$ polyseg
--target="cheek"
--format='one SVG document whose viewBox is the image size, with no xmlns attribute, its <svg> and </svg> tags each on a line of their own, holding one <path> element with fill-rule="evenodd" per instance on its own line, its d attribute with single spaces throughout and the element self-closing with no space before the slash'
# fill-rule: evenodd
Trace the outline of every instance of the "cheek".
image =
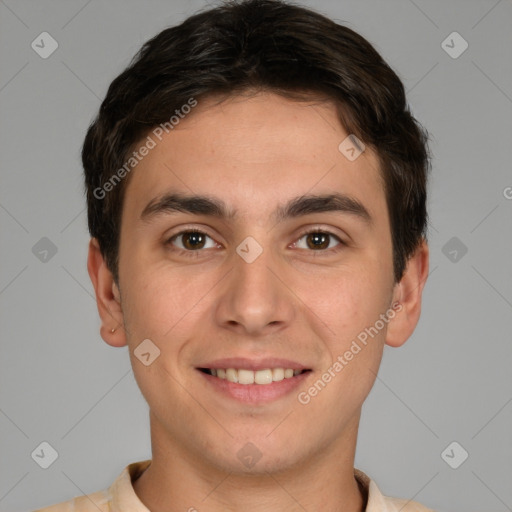
<svg viewBox="0 0 512 512">
<path fill-rule="evenodd" d="M 377 320 L 380 314 L 387 310 L 391 295 L 392 287 L 389 282 L 387 270 L 383 268 L 379 262 L 365 259 L 365 263 L 359 268 L 344 269 L 336 273 L 332 273 L 323 280 L 317 281 L 318 285 L 311 285 L 311 282 L 304 281 L 303 290 L 304 304 L 314 306 L 314 311 L 318 316 L 331 330 L 331 335 L 342 343 L 343 339 L 354 336 L 360 331 Z"/>
<path fill-rule="evenodd" d="M 358 404 L 364 400 L 373 385 L 382 356 L 387 325 L 379 319 L 388 311 L 390 296 L 390 288 L 384 281 L 377 271 L 365 274 L 346 275 L 330 284 L 316 312 L 327 326 L 321 335 L 325 350 L 328 356 L 324 361 L 324 371 L 329 370 L 336 375 L 328 392 L 322 395 L 326 405 L 330 401 Z M 336 368 L 332 366 L 337 361 Z M 326 379 L 331 378 L 326 374 Z"/>
<path fill-rule="evenodd" d="M 144 271 L 132 272 L 131 277 L 123 289 L 126 299 L 123 303 L 123 315 L 129 332 L 128 343 L 132 352 L 141 341 L 148 338 L 156 344 L 160 351 L 159 363 L 171 372 L 175 372 L 178 361 L 188 357 L 188 344 L 198 333 L 205 320 L 205 316 L 215 300 L 213 291 L 207 294 L 208 290 L 212 290 L 218 278 L 204 274 L 193 278 L 180 269 L 168 270 L 157 265 L 152 268 L 146 267 Z"/>
<path fill-rule="evenodd" d="M 320 396 L 311 410 L 319 415 L 327 408 L 336 403 L 333 413 L 343 411 L 354 411 L 364 400 L 373 386 L 382 356 L 387 324 L 382 322 L 381 316 L 389 310 L 390 286 L 382 276 L 388 275 L 377 272 L 378 265 L 374 265 L 374 271 L 370 272 L 347 273 L 338 279 L 333 279 L 324 288 L 322 299 L 317 300 L 315 312 L 325 325 L 321 335 L 327 357 L 323 360 L 322 373 L 318 376 L 321 381 L 308 390 L 303 390 L 310 396 Z M 345 416 L 341 415 L 339 421 Z"/>
<path fill-rule="evenodd" d="M 185 338 L 180 330 L 186 306 L 179 294 L 174 293 L 170 283 L 155 274 L 139 272 L 131 274 L 132 278 L 126 282 L 123 291 L 123 313 L 127 330 L 127 337 L 131 362 L 135 378 L 143 395 L 151 406 L 158 409 L 162 390 L 174 396 L 180 392 L 178 381 L 176 363 L 183 347 Z M 150 364 L 146 365 L 142 358 L 142 353 L 149 353 Z M 173 280 L 172 287 L 182 285 Z M 144 351 L 139 348 L 144 346 Z"/>
<path fill-rule="evenodd" d="M 129 321 L 137 328 L 145 329 L 150 328 L 153 333 L 161 333 L 164 328 L 169 329 L 173 321 L 183 308 L 184 291 L 187 285 L 181 276 L 179 268 L 170 273 L 165 267 L 161 260 L 155 264 L 153 257 L 154 251 L 142 250 L 144 243 L 127 245 L 119 252 L 130 255 L 120 262 L 120 277 L 127 307 L 123 309 L 124 314 L 129 317 Z"/>
</svg>

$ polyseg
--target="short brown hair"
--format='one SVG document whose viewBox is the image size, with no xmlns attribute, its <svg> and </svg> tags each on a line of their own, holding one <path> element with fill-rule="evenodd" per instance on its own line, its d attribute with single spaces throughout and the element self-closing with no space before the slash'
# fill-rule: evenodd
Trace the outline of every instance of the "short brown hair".
<svg viewBox="0 0 512 512">
<path fill-rule="evenodd" d="M 264 90 L 295 98 L 312 94 L 334 101 L 338 108 L 340 121 L 346 130 L 376 150 L 382 174 L 390 219 L 393 248 L 394 277 L 397 282 L 401 279 L 408 259 L 426 235 L 427 218 L 426 201 L 427 177 L 430 165 L 427 133 L 410 112 L 401 80 L 366 39 L 349 28 L 309 9 L 280 0 L 228 1 L 219 6 L 193 15 L 179 25 L 164 30 L 145 43 L 129 65 L 111 84 L 97 116 L 87 131 L 82 151 L 88 211 L 88 225 L 91 236 L 96 237 L 108 267 L 118 283 L 119 242 L 123 199 L 129 176 L 113 184 L 112 179 L 121 170 L 134 147 L 152 128 L 168 121 L 175 111 L 187 103 L 213 95 L 232 95 L 250 90 Z"/>
</svg>

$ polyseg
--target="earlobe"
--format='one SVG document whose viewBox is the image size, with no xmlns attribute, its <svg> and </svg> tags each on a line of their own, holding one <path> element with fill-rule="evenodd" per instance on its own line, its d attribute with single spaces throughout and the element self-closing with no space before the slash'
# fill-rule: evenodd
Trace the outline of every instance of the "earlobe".
<svg viewBox="0 0 512 512">
<path fill-rule="evenodd" d="M 100 334 L 104 341 L 111 346 L 120 347 L 127 344 L 125 332 L 123 327 L 124 323 L 120 299 L 120 293 L 111 273 L 107 266 L 100 249 L 99 244 L 96 238 L 90 238 L 87 266 L 89 275 L 94 286 L 98 310 L 102 324 L 100 330 Z"/>
<path fill-rule="evenodd" d="M 393 347 L 398 347 L 404 344 L 411 335 L 416 327 L 420 317 L 421 309 L 422 292 L 428 276 L 429 260 L 429 250 L 426 241 L 422 241 L 414 253 L 409 259 L 403 276 L 399 283 L 396 284 L 393 296 L 393 303 L 400 302 L 401 308 L 389 323 L 386 336 L 386 344 Z"/>
</svg>

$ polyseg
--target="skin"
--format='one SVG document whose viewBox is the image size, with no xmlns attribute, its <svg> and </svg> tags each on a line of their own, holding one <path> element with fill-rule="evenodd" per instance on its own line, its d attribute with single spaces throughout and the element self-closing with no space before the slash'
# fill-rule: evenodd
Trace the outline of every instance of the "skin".
<svg viewBox="0 0 512 512">
<path fill-rule="evenodd" d="M 352 473 L 361 408 L 376 379 L 384 345 L 399 347 L 410 337 L 419 319 L 422 291 L 428 272 L 428 247 L 423 241 L 408 262 L 402 281 L 394 283 L 390 224 L 376 155 L 369 147 L 352 163 L 337 148 L 348 135 L 339 123 L 332 104 L 292 101 L 269 92 L 248 96 L 236 96 L 221 103 L 204 100 L 138 164 L 130 178 L 123 207 L 120 246 L 119 287 L 114 281 L 94 238 L 90 241 L 88 265 L 102 322 L 101 336 L 110 346 L 128 346 L 135 378 L 150 408 L 152 464 L 134 484 L 135 493 L 152 512 L 185 510 L 234 511 L 364 511 L 365 500 Z M 313 370 L 297 391 L 265 405 L 248 405 L 218 394 L 196 368 L 202 362 L 232 356 L 251 357 L 276 356 L 300 362 Z M 168 190 L 215 196 L 239 211 L 235 219 L 225 220 L 190 213 L 164 214 L 144 223 L 139 217 L 147 203 Z M 269 217 L 276 206 L 303 194 L 322 194 L 335 192 L 347 194 L 361 202 L 371 215 L 371 224 L 347 212 L 316 213 L 275 224 Z M 403 308 L 306 406 L 298 402 L 297 393 L 308 389 L 343 354 L 361 331 L 373 324 L 398 300 Z M 198 228 L 211 237 L 188 258 L 178 252 L 190 240 L 182 237 L 165 246 L 165 241 L 186 228 Z M 143 365 L 132 352 L 147 337 L 162 351 L 150 366 Z M 301 232 L 314 227 L 333 233 L 328 248 L 313 249 Z M 250 235 L 264 250 L 250 265 L 236 253 L 236 247 Z M 263 456 L 250 470 L 241 463 L 236 453 L 251 441 Z"/>
</svg>

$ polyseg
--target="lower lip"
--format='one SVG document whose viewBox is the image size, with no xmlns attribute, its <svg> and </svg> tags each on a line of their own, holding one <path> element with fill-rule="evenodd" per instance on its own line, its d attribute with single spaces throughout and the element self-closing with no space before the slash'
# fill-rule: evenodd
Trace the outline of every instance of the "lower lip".
<svg viewBox="0 0 512 512">
<path fill-rule="evenodd" d="M 241 402 L 255 404 L 269 402 L 285 396 L 289 394 L 299 386 L 312 372 L 310 371 L 302 373 L 293 377 L 284 379 L 270 384 L 247 384 L 247 385 L 235 383 L 229 381 L 197 370 L 217 391 L 237 400 Z"/>
</svg>

